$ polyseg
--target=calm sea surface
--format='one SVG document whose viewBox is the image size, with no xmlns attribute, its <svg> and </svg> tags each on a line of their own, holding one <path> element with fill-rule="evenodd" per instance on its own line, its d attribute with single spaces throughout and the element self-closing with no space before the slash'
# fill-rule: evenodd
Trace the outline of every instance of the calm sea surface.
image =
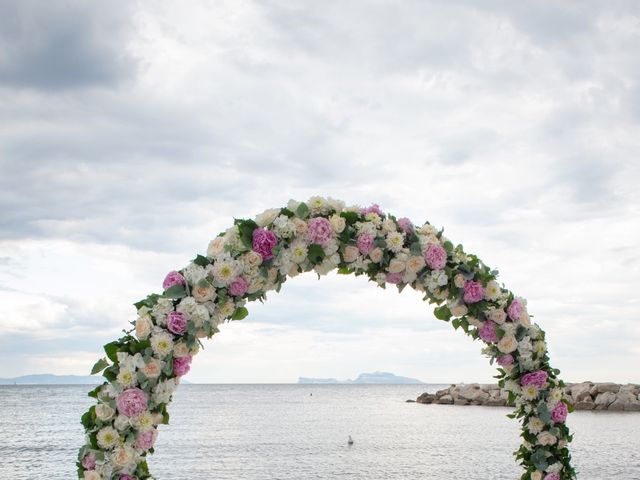
<svg viewBox="0 0 640 480">
<path fill-rule="evenodd" d="M 161 427 L 155 455 L 151 456 L 150 467 L 158 479 L 186 480 L 199 479 L 292 479 L 492 479 L 517 479 L 520 472 L 511 454 L 519 445 L 518 424 L 504 416 L 511 410 L 504 408 L 423 405 L 404 402 L 426 391 L 435 391 L 439 386 L 299 385 L 182 385 L 176 393 L 171 408 L 171 425 Z M 0 386 L 0 479 L 75 479 L 75 455 L 84 438 L 79 417 L 91 404 L 87 386 Z M 568 420 L 575 434 L 572 452 L 581 480 L 640 480 L 640 413 L 576 412 Z M 347 446 L 348 435 L 353 437 L 355 445 Z"/>
</svg>

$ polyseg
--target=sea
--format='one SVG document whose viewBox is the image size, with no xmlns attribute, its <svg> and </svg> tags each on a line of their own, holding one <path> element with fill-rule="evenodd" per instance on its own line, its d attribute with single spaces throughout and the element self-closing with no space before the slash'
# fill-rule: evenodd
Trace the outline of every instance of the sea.
<svg viewBox="0 0 640 480">
<path fill-rule="evenodd" d="M 150 457 L 150 468 L 156 479 L 187 480 L 214 479 L 218 480 L 389 479 L 406 480 L 455 479 L 490 480 L 519 478 L 521 472 L 511 453 L 519 447 L 519 431 L 517 422 L 506 417 L 511 410 L 505 407 L 426 405 L 405 402 L 426 391 L 435 392 L 441 385 L 191 385 L 180 386 L 170 407 L 171 423 L 161 426 L 155 454 Z M 83 441 L 83 430 L 78 420 L 94 400 L 85 395 L 92 387 L 79 385 L 0 386 L 0 480 L 74 479 L 76 454 Z M 594 412 L 575 412 L 567 420 L 575 436 L 572 448 L 574 464 L 581 480 L 640 480 L 640 413 Z M 350 435 L 355 443 L 347 444 Z"/>
</svg>

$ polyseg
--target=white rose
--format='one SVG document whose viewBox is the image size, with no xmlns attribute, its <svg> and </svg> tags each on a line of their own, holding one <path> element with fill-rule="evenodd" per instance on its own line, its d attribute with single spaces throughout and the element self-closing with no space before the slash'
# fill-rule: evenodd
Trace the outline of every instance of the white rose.
<svg viewBox="0 0 640 480">
<path fill-rule="evenodd" d="M 369 254 L 369 258 L 375 263 L 380 263 L 383 257 L 383 251 L 380 247 L 375 247 Z"/>
<path fill-rule="evenodd" d="M 346 222 L 345 218 L 344 218 L 339 215 L 335 214 L 331 216 L 329 220 L 332 226 L 333 230 L 337 233 L 342 233 L 344 230 L 346 226 Z"/>
<path fill-rule="evenodd" d="M 467 317 L 469 324 L 477 328 L 482 328 L 482 327 L 484 324 L 484 322 L 480 321 L 480 320 L 473 316 L 468 316 L 470 317 Z"/>
<path fill-rule="evenodd" d="M 537 443 L 544 446 L 553 445 L 557 442 L 557 438 L 549 432 L 545 431 L 537 435 Z"/>
<path fill-rule="evenodd" d="M 181 342 L 176 343 L 174 349 L 174 357 L 178 358 L 183 357 L 190 355 L 190 351 L 185 342 L 179 341 Z"/>
<path fill-rule="evenodd" d="M 406 268 L 408 272 L 417 273 L 425 267 L 425 259 L 421 256 L 410 256 L 406 263 Z"/>
<path fill-rule="evenodd" d="M 354 246 L 346 246 L 343 255 L 344 261 L 347 263 L 351 263 L 353 262 L 358 258 L 359 252 L 358 248 Z"/>
<path fill-rule="evenodd" d="M 523 310 L 518 320 L 522 325 L 529 326 L 531 325 L 530 317 L 527 311 L 525 310 Z"/>
<path fill-rule="evenodd" d="M 145 315 L 140 317 L 136 320 L 135 327 L 136 335 L 139 340 L 145 340 L 149 337 L 151 330 L 153 326 L 153 323 L 149 315 Z"/>
<path fill-rule="evenodd" d="M 265 227 L 271 224 L 276 218 L 280 213 L 280 209 L 268 209 L 261 213 L 262 214 L 257 215 L 255 220 L 257 224 L 261 227 Z"/>
<path fill-rule="evenodd" d="M 518 343 L 514 335 L 504 335 L 499 341 L 497 345 L 499 351 L 505 354 L 511 353 L 515 351 L 518 347 Z"/>
<path fill-rule="evenodd" d="M 104 422 L 111 420 L 115 413 L 114 409 L 107 404 L 103 403 L 99 403 L 95 408 L 96 417 L 101 421 Z"/>
<path fill-rule="evenodd" d="M 194 299 L 197 301 L 202 303 L 214 300 L 216 297 L 216 292 L 214 288 L 210 285 L 197 285 L 193 287 L 191 292 Z"/>
<path fill-rule="evenodd" d="M 303 220 L 298 218 L 293 218 L 293 222 L 295 226 L 296 232 L 299 236 L 306 234 L 308 227 L 307 223 Z"/>
<path fill-rule="evenodd" d="M 217 237 L 211 241 L 208 246 L 207 251 L 207 257 L 211 258 L 215 257 L 223 251 L 226 242 L 224 237 Z"/>
<path fill-rule="evenodd" d="M 131 426 L 130 419 L 127 417 L 123 415 L 117 415 L 114 421 L 114 427 L 119 431 L 123 431 L 130 427 Z"/>
<path fill-rule="evenodd" d="M 453 316 L 458 317 L 465 316 L 468 312 L 468 308 L 464 304 L 457 301 L 455 301 L 449 304 L 449 308 Z"/>
<path fill-rule="evenodd" d="M 501 293 L 501 289 L 499 284 L 494 280 L 490 280 L 487 284 L 485 288 L 485 298 L 489 300 L 495 301 L 500 297 Z"/>
<path fill-rule="evenodd" d="M 327 202 L 330 208 L 334 210 L 338 213 L 340 213 L 344 210 L 345 206 L 345 205 L 344 201 L 335 199 L 334 199 L 330 197 L 328 199 L 327 197 Z"/>
<path fill-rule="evenodd" d="M 507 316 L 506 312 L 502 309 L 493 308 L 488 311 L 488 315 L 490 319 L 491 320 L 496 323 L 500 325 L 504 324 L 506 321 Z"/>
<path fill-rule="evenodd" d="M 140 369 L 145 376 L 149 378 L 156 378 L 160 376 L 164 363 L 158 359 L 152 358 Z"/>
<path fill-rule="evenodd" d="M 85 470 L 84 473 L 84 480 L 102 480 L 102 478 L 100 474 L 95 470 Z"/>
<path fill-rule="evenodd" d="M 456 274 L 454 278 L 454 282 L 455 286 L 459 288 L 463 288 L 466 282 L 466 281 L 463 275 L 461 274 Z"/>
<path fill-rule="evenodd" d="M 290 199 L 287 204 L 287 207 L 290 211 L 295 212 L 297 212 L 296 211 L 301 203 L 302 202 L 297 201 L 293 199 Z"/>
<path fill-rule="evenodd" d="M 135 466 L 137 464 L 138 456 L 135 450 L 127 445 L 116 448 L 113 452 L 110 457 L 111 461 L 118 469 L 123 470 L 123 469 L 132 470 Z"/>
<path fill-rule="evenodd" d="M 543 476 L 542 478 L 543 473 L 540 471 L 536 471 L 531 474 L 531 480 L 542 480 Z"/>
<path fill-rule="evenodd" d="M 405 263 L 395 258 L 390 261 L 388 268 L 389 273 L 399 273 L 403 271 L 406 267 Z"/>
<path fill-rule="evenodd" d="M 397 229 L 396 223 L 390 218 L 388 218 L 383 221 L 382 226 L 382 230 L 387 233 L 396 231 Z"/>
</svg>

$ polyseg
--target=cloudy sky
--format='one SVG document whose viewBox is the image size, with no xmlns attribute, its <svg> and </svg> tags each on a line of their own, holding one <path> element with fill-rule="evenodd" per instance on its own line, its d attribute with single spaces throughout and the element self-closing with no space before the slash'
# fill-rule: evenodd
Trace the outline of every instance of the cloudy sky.
<svg viewBox="0 0 640 480">
<path fill-rule="evenodd" d="M 320 194 L 363 205 L 379 203 L 385 211 L 444 227 L 448 237 L 499 270 L 504 285 L 528 299 L 530 312 L 547 332 L 552 359 L 567 381 L 640 381 L 640 159 L 640 5 L 636 2 L 553 2 L 331 1 L 56 2 L 9 0 L 0 5 L 0 378 L 32 373 L 86 374 L 106 343 L 117 337 L 135 316 L 134 301 L 159 290 L 166 271 L 182 267 L 235 219 Z M 298 376 L 353 378 L 361 372 L 383 370 L 432 382 L 490 381 L 494 371 L 480 354 L 480 346 L 436 318 L 415 292 L 382 291 L 362 279 L 331 275 L 320 280 L 313 274 L 289 280 L 282 292 L 251 308 L 248 319 L 225 326 L 196 360 L 189 379 L 198 382 L 295 382 Z"/>
</svg>

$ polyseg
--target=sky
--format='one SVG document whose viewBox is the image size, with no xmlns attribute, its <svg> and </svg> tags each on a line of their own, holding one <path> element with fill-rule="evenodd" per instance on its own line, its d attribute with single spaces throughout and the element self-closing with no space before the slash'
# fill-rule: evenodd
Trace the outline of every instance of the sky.
<svg viewBox="0 0 640 480">
<path fill-rule="evenodd" d="M 36 373 L 87 374 L 106 343 L 118 337 L 135 317 L 134 302 L 160 289 L 166 272 L 183 267 L 236 218 L 251 218 L 264 210 L 321 194 L 363 206 L 378 203 L 384 211 L 445 228 L 445 235 L 498 271 L 506 287 L 528 300 L 528 309 L 546 332 L 552 363 L 567 381 L 640 382 L 640 159 L 640 3 L 633 1 L 516 2 L 496 1 L 281 1 L 105 2 L 8 0 L 0 6 L 0 378 Z M 250 315 L 243 321 L 226 324 L 197 357 L 187 380 L 216 383 L 292 383 L 300 376 L 354 378 L 361 372 L 386 371 L 431 383 L 492 381 L 495 370 L 480 353 L 481 345 L 437 319 L 415 291 L 380 290 L 364 279 L 332 274 L 319 279 L 312 273 L 294 278 L 263 304 L 249 305 Z"/>
</svg>

